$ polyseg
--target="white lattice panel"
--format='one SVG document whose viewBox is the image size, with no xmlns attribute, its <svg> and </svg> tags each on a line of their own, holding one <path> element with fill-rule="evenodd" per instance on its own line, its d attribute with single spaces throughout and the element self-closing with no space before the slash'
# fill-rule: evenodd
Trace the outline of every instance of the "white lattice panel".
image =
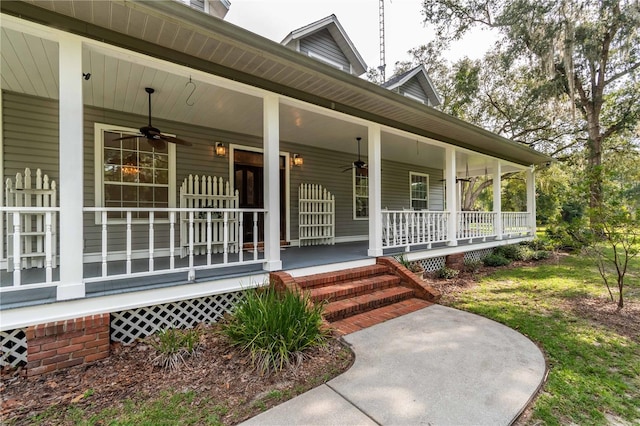
<svg viewBox="0 0 640 426">
<path fill-rule="evenodd" d="M 441 269 L 445 264 L 445 257 L 435 257 L 431 258 L 421 259 L 415 262 L 419 263 L 423 267 L 426 272 L 432 272 Z"/>
<path fill-rule="evenodd" d="M 15 367 L 27 363 L 27 344 L 26 335 L 24 329 L 14 329 L 16 330 L 11 330 L 0 332 L 1 353 L 0 354 L 0 367 Z"/>
<path fill-rule="evenodd" d="M 492 253 L 493 249 L 483 249 L 481 250 L 472 251 L 464 253 L 464 260 L 467 261 L 481 261 L 486 257 Z"/>
<path fill-rule="evenodd" d="M 111 340 L 128 344 L 139 338 L 144 338 L 162 329 L 169 328 L 191 328 L 202 322 L 215 322 L 232 309 L 242 298 L 242 292 L 235 292 L 176 302 L 139 308 L 131 310 L 112 313 L 111 318 Z"/>
</svg>

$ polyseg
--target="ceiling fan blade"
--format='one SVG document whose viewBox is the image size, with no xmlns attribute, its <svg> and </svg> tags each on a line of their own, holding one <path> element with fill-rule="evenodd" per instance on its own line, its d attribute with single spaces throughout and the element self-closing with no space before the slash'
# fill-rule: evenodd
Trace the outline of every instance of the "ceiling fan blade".
<svg viewBox="0 0 640 426">
<path fill-rule="evenodd" d="M 192 143 L 176 137 L 162 134 L 159 134 L 159 138 L 167 142 L 169 142 L 181 145 L 188 146 L 192 146 Z"/>
<path fill-rule="evenodd" d="M 144 135 L 127 135 L 129 136 L 125 136 L 118 138 L 112 140 L 114 141 L 118 141 L 123 140 L 134 139 L 142 137 L 144 137 Z"/>
<path fill-rule="evenodd" d="M 342 170 L 342 174 L 343 173 L 347 171 L 351 170 L 355 167 L 352 166 L 350 167 L 348 167 Z"/>
</svg>

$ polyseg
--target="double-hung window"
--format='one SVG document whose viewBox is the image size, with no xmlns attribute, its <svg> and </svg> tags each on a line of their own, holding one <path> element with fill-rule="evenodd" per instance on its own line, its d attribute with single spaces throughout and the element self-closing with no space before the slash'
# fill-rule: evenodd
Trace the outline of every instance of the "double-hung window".
<svg viewBox="0 0 640 426">
<path fill-rule="evenodd" d="M 95 205 L 99 207 L 124 208 L 162 208 L 175 207 L 175 145 L 170 143 L 163 149 L 157 149 L 151 146 L 144 137 L 116 140 L 125 136 L 138 134 L 138 130 L 96 123 L 95 128 L 95 198 Z M 107 215 L 110 220 L 126 219 L 126 211 L 112 211 Z M 148 219 L 148 212 L 144 211 L 132 212 L 133 219 Z M 167 212 L 156 212 L 154 218 L 168 218 Z"/>
<path fill-rule="evenodd" d="M 353 195 L 354 215 L 354 219 L 364 219 L 368 218 L 369 207 L 368 204 L 368 169 L 353 167 Z"/>
<path fill-rule="evenodd" d="M 427 210 L 429 207 L 429 176 L 426 174 L 411 172 L 409 173 L 410 181 L 410 192 L 411 208 L 414 210 Z"/>
</svg>

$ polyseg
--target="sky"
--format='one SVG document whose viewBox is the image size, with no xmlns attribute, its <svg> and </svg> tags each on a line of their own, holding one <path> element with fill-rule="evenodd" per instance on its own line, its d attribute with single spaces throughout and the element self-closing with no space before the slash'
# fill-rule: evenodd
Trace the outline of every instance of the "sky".
<svg viewBox="0 0 640 426">
<path fill-rule="evenodd" d="M 331 15 L 335 14 L 351 40 L 369 68 L 376 68 L 380 63 L 379 20 L 379 0 L 231 0 L 231 6 L 224 20 L 280 43 L 291 31 Z M 426 43 L 434 38 L 432 31 L 424 25 L 421 11 L 422 0 L 385 0 L 385 51 L 388 79 L 396 62 L 409 59 L 408 50 Z M 451 47 L 453 48 L 443 56 L 452 61 L 467 56 L 475 59 L 480 57 L 496 39 L 487 31 L 477 31 Z"/>
</svg>

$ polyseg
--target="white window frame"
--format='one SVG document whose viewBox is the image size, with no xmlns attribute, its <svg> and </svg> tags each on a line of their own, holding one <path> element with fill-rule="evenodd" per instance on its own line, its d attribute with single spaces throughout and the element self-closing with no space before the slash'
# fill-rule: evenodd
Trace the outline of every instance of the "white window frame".
<svg viewBox="0 0 640 426">
<path fill-rule="evenodd" d="M 140 133 L 138 129 L 96 122 L 94 125 L 94 157 L 95 207 L 104 207 L 104 175 L 103 171 L 104 161 L 104 132 L 109 131 L 136 135 Z M 172 143 L 167 143 L 168 159 L 168 208 L 176 208 L 176 146 Z M 108 223 L 121 224 L 127 223 L 125 219 L 119 219 L 109 218 Z M 95 217 L 96 224 L 102 224 L 102 219 L 101 213 L 96 212 Z M 168 219 L 156 219 L 155 223 L 168 223 Z M 147 222 L 147 219 L 139 219 L 135 218 L 133 222 Z"/>
<path fill-rule="evenodd" d="M 426 206 L 427 204 L 426 210 L 430 210 L 430 184 L 429 175 L 424 173 L 409 171 L 409 191 L 410 207 L 413 211 L 415 209 L 413 205 L 414 200 L 419 201 L 426 201 Z M 414 198 L 413 195 L 412 181 L 413 176 L 417 176 L 426 178 L 426 199 L 418 198 Z"/>
<path fill-rule="evenodd" d="M 343 71 L 345 71 L 343 65 L 326 57 L 316 53 L 312 51 L 308 51 L 308 56 L 312 58 L 316 59 Z"/>
<path fill-rule="evenodd" d="M 406 97 L 421 103 L 426 104 L 426 102 L 422 99 L 417 96 L 411 94 L 406 92 L 403 92 L 403 95 Z"/>
<path fill-rule="evenodd" d="M 353 200 L 352 198 L 353 206 L 353 220 L 368 220 L 370 215 L 358 217 L 356 208 L 357 204 L 356 202 L 357 198 L 366 198 L 367 204 L 367 211 L 369 214 L 369 179 L 368 175 L 366 176 L 367 180 L 367 196 L 362 196 L 356 195 L 356 174 L 358 169 L 355 167 L 353 167 L 352 176 L 352 190 Z"/>
</svg>

